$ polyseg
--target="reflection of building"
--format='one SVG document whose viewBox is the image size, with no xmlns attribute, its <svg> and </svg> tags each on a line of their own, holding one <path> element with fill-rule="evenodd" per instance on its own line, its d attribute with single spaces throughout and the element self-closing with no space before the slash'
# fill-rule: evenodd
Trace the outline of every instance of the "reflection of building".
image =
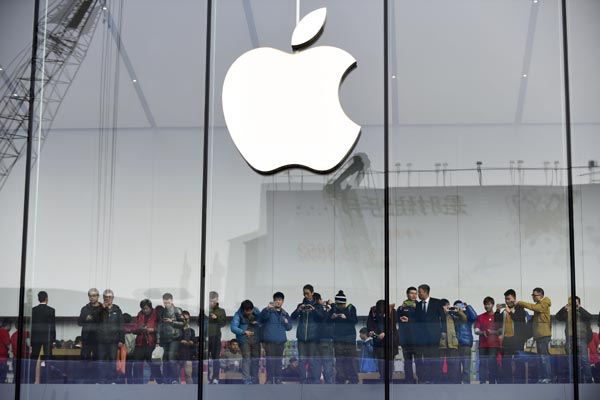
<svg viewBox="0 0 600 400">
<path fill-rule="evenodd" d="M 568 287 L 564 285 L 564 274 L 568 267 L 568 234 L 564 188 L 544 186 L 519 186 L 475 187 L 391 188 L 390 224 L 392 301 L 401 301 L 405 287 L 428 281 L 434 288 L 437 296 L 463 299 L 477 305 L 488 293 L 500 293 L 512 286 L 524 298 L 532 285 L 521 278 L 523 273 L 537 275 L 536 284 L 543 287 L 557 299 L 568 297 Z M 289 293 L 297 293 L 301 282 L 315 283 L 325 297 L 342 287 L 363 314 L 380 295 L 383 275 L 382 243 L 383 189 L 354 189 L 336 192 L 335 196 L 315 185 L 274 190 L 271 185 L 263 185 L 259 230 L 231 239 L 225 280 L 228 290 L 244 298 L 259 298 L 274 288 Z M 586 259 L 595 260 L 581 268 L 587 279 L 595 279 L 600 253 L 595 221 L 578 218 L 576 224 L 582 224 L 578 240 L 584 247 Z M 575 191 L 589 214 L 599 205 L 600 189 L 596 185 L 581 185 Z M 592 310 L 600 307 L 600 297 L 594 292 L 584 291 L 585 305 Z M 494 276 L 491 286 L 482 287 L 478 282 Z M 435 266 L 431 269 L 415 268 L 420 265 Z"/>
</svg>

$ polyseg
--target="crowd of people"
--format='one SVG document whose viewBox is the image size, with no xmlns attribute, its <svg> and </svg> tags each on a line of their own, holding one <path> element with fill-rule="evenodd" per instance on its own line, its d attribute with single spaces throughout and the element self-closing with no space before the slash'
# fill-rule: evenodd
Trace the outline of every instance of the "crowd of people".
<svg viewBox="0 0 600 400">
<path fill-rule="evenodd" d="M 210 292 L 208 308 L 202 319 L 206 336 L 205 357 L 208 384 L 219 384 L 223 372 L 240 372 L 243 384 L 259 384 L 259 360 L 266 359 L 264 383 L 275 384 L 292 381 L 306 383 L 358 383 L 360 373 L 374 373 L 379 381 L 384 381 L 386 369 L 390 380 L 394 379 L 394 360 L 401 351 L 404 364 L 403 383 L 471 383 L 476 372 L 479 383 L 524 383 L 532 381 L 531 372 L 536 374 L 535 383 L 550 383 L 560 380 L 562 367 L 550 355 L 552 302 L 539 287 L 532 289 L 532 302 L 518 301 L 516 291 L 509 289 L 504 294 L 504 302 L 498 304 L 489 296 L 482 300 L 484 312 L 478 315 L 473 306 L 461 300 L 450 301 L 431 297 L 428 284 L 406 288 L 406 299 L 397 307 L 380 299 L 369 310 L 365 325 L 357 330 L 359 320 L 356 308 L 341 289 L 332 300 L 326 300 L 308 284 L 303 287 L 303 299 L 289 314 L 283 307 L 286 298 L 282 292 L 275 292 L 266 307 L 260 309 L 250 300 L 243 300 L 231 320 L 230 328 L 235 337 L 222 349 L 222 330 L 227 324 L 226 311 L 219 306 L 219 293 Z M 190 313 L 176 306 L 170 293 L 163 294 L 161 305 L 154 306 L 149 299 L 141 300 L 139 312 L 134 316 L 124 313 L 114 302 L 114 293 L 109 289 L 104 290 L 100 302 L 100 292 L 94 288 L 88 290 L 88 303 L 82 308 L 78 320 L 82 333 L 75 342 L 62 345 L 80 349 L 76 383 L 197 383 L 199 338 L 190 323 Z M 580 383 L 600 383 L 599 336 L 591 328 L 593 316 L 581 306 L 577 296 L 573 305 L 570 301 L 559 309 L 554 318 L 565 323 L 565 354 L 577 354 L 578 374 Z M 46 361 L 52 360 L 53 349 L 57 348 L 55 310 L 48 305 L 48 294 L 42 290 L 38 295 L 39 305 L 32 308 L 31 333 L 26 333 L 22 351 L 23 357 L 41 363 L 39 382 L 46 382 L 48 373 Z M 0 382 L 6 382 L 8 351 L 17 352 L 18 331 L 9 335 L 11 321 L 4 319 L 0 331 Z M 288 334 L 296 324 L 297 357 L 292 356 L 284 369 L 284 352 L 290 341 Z M 473 346 L 477 343 L 477 369 L 472 371 Z M 34 382 L 35 368 L 29 367 L 27 380 Z M 575 310 L 575 336 L 573 332 L 573 310 Z M 567 378 L 571 376 L 566 362 Z"/>
</svg>

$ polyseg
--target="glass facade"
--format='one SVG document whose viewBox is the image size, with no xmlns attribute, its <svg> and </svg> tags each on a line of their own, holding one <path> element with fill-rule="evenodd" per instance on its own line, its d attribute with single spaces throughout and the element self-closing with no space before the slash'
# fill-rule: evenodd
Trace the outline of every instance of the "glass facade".
<svg viewBox="0 0 600 400">
<path fill-rule="evenodd" d="M 113 398 L 177 396 L 181 398 L 371 397 L 383 400 L 417 396 L 470 399 L 534 396 L 557 399 L 596 399 L 600 393 L 599 324 L 599 155 L 600 55 L 597 44 L 600 4 L 593 0 L 468 1 L 354 0 L 38 0 L 29 2 L 5 0 L 0 3 L 0 269 L 3 276 L 0 295 L 0 398 Z M 327 46 L 345 50 L 357 63 L 340 76 L 339 100 L 345 114 L 360 127 L 360 135 L 346 157 L 325 174 L 294 166 L 263 174 L 254 169 L 239 142 L 233 140 L 223 102 L 224 78 L 242 55 L 259 48 L 277 49 L 295 59 Z M 301 48 L 291 46 L 296 28 L 307 14 L 326 7 L 326 20 L 314 41 Z M 262 115 L 291 102 L 295 93 L 264 85 L 271 97 L 255 93 Z M 307 103 L 288 123 L 325 113 Z M 313 82 L 317 77 L 289 76 L 289 82 Z M 313 148 L 330 145 L 326 130 Z M 315 101 L 326 95 L 324 87 L 313 87 Z M 281 142 L 289 141 L 289 127 L 281 126 Z M 281 74 L 282 65 L 264 64 Z"/>
</svg>

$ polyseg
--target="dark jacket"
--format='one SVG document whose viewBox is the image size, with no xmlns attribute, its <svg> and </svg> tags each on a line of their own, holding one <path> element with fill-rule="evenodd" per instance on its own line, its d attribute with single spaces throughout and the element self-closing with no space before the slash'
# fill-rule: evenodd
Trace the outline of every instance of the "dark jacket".
<svg viewBox="0 0 600 400">
<path fill-rule="evenodd" d="M 205 318 L 208 320 L 208 336 L 211 337 L 221 336 L 221 330 L 226 324 L 226 314 L 224 309 L 219 307 L 218 304 L 215 308 L 209 311 L 209 316 Z M 217 319 L 210 319 L 210 313 L 214 313 L 217 317 Z"/>
<path fill-rule="evenodd" d="M 294 312 L 289 316 L 294 320 L 298 319 L 299 323 L 297 328 L 296 335 L 297 339 L 304 342 L 317 341 L 320 339 L 320 324 L 326 317 L 326 316 L 321 306 L 316 305 L 314 300 L 309 302 L 305 298 L 302 303 L 300 303 Z M 305 309 L 303 310 L 300 309 L 301 306 L 312 306 L 314 310 Z"/>
<path fill-rule="evenodd" d="M 377 334 L 386 333 L 386 321 L 385 314 L 379 312 L 375 306 L 372 306 L 369 312 L 367 320 L 367 329 L 376 333 Z M 390 304 L 389 311 L 390 321 L 387 328 L 391 335 L 391 339 L 389 342 L 389 347 L 391 354 L 395 356 L 399 351 L 399 339 L 397 327 L 397 319 L 396 310 L 394 309 L 394 305 Z M 385 347 L 385 339 L 380 339 L 376 337 L 373 340 L 373 347 Z"/>
<path fill-rule="evenodd" d="M 328 316 L 330 306 L 326 305 L 316 305 L 317 311 L 323 318 L 317 322 L 318 341 L 327 341 L 331 342 L 334 337 L 334 326 L 333 321 Z"/>
<path fill-rule="evenodd" d="M 460 346 L 472 346 L 474 340 L 473 337 L 472 328 L 473 324 L 476 320 L 478 315 L 471 305 L 467 305 L 463 311 L 467 318 L 466 322 L 460 319 L 455 321 L 455 325 L 456 333 L 458 340 Z"/>
<path fill-rule="evenodd" d="M 576 310 L 577 332 L 577 340 L 581 342 L 589 343 L 593 336 L 591 328 L 591 323 L 592 315 L 581 306 Z M 570 309 L 563 307 L 556 315 L 556 319 L 560 321 L 566 322 L 565 331 L 566 338 L 572 337 L 572 330 L 571 321 L 569 317 Z"/>
<path fill-rule="evenodd" d="M 91 344 L 98 343 L 98 331 L 101 318 L 100 314 L 102 310 L 102 306 L 100 305 L 93 307 L 88 303 L 81 309 L 79 318 L 78 319 L 78 325 L 82 327 L 82 331 L 81 335 L 83 343 Z M 89 315 L 90 319 L 87 318 Z"/>
<path fill-rule="evenodd" d="M 332 307 L 328 314 L 330 320 L 333 321 L 333 328 L 334 342 L 347 342 L 356 343 L 356 330 L 355 326 L 358 321 L 356 309 L 352 304 L 347 304 L 345 308 L 341 309 L 337 307 Z M 342 314 L 346 316 L 345 319 L 341 317 L 334 318 L 333 314 Z"/>
<path fill-rule="evenodd" d="M 43 303 L 42 303 L 32 308 L 32 317 L 31 341 L 32 345 L 50 344 L 56 341 L 55 310 Z"/>
<path fill-rule="evenodd" d="M 158 312 L 159 330 L 159 340 L 161 344 L 180 340 L 183 336 L 183 330 L 184 324 L 182 311 L 179 307 L 173 306 L 169 309 L 163 308 Z M 170 323 L 165 322 L 165 319 L 172 319 Z"/>
<path fill-rule="evenodd" d="M 282 309 L 278 311 L 274 309 L 264 308 L 261 312 L 259 318 L 262 328 L 262 339 L 264 342 L 275 343 L 283 343 L 287 342 L 286 331 L 290 331 L 292 329 L 292 325 L 290 317 L 286 311 Z"/>
<path fill-rule="evenodd" d="M 516 305 L 514 309 L 510 314 L 513 323 L 514 335 L 512 340 L 503 340 L 503 348 L 508 345 L 513 346 L 520 350 L 522 349 L 524 344 L 528 338 L 527 331 L 527 314 L 524 308 L 518 305 Z M 501 328 L 501 335 L 504 335 L 506 315 L 509 311 L 505 309 L 501 312 L 497 310 L 495 313 L 495 318 L 496 326 Z"/>
<path fill-rule="evenodd" d="M 441 339 L 441 334 L 446 332 L 446 316 L 442 307 L 440 300 L 435 298 L 430 297 L 428 303 L 426 312 L 424 312 L 422 308 L 423 301 L 418 301 L 415 312 L 415 319 L 416 323 L 414 327 L 415 339 L 415 344 L 418 346 L 433 346 L 438 347 Z"/>
<path fill-rule="evenodd" d="M 414 306 L 409 304 L 410 300 L 405 300 L 402 305 L 398 307 L 397 311 L 399 340 L 400 345 L 404 347 L 411 347 L 415 346 L 414 332 L 416 320 L 415 319 L 416 301 Z M 401 322 L 401 317 L 407 317 L 409 321 L 405 322 Z"/>
<path fill-rule="evenodd" d="M 122 311 L 119 306 L 113 304 L 110 309 L 101 307 L 100 320 L 98 327 L 98 339 L 99 343 L 119 343 L 117 342 L 125 343 L 124 334 L 124 327 Z"/>
</svg>

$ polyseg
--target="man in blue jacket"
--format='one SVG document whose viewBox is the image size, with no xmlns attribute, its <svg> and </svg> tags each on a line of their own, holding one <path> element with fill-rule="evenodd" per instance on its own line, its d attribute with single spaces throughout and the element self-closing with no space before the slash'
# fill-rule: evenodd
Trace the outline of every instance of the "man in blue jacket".
<svg viewBox="0 0 600 400">
<path fill-rule="evenodd" d="M 298 350 L 301 361 L 300 366 L 302 372 L 308 363 L 308 376 L 305 381 L 307 383 L 319 383 L 320 375 L 320 370 L 317 360 L 319 356 L 318 345 L 320 337 L 319 324 L 324 318 L 323 312 L 321 307 L 316 307 L 316 302 L 314 296 L 314 289 L 312 285 L 308 284 L 303 287 L 304 298 L 291 315 L 291 319 L 295 320 L 299 320 L 296 335 L 298 342 Z"/>
<path fill-rule="evenodd" d="M 281 292 L 276 292 L 273 296 L 273 300 L 261 311 L 259 319 L 262 326 L 262 332 L 266 358 L 266 383 L 281 383 L 282 357 L 287 340 L 286 331 L 292 330 L 292 325 L 288 314 L 282 307 L 284 300 L 284 294 Z"/>
<path fill-rule="evenodd" d="M 244 384 L 259 384 L 258 375 L 260 352 L 260 340 L 259 335 L 260 325 L 259 321 L 260 315 L 260 310 L 249 300 L 244 300 L 233 318 L 231 325 L 231 331 L 236 334 L 236 338 L 240 345 L 242 350 L 242 376 Z"/>
<path fill-rule="evenodd" d="M 471 372 L 470 368 L 471 364 L 471 356 L 473 341 L 472 326 L 477 318 L 477 314 L 473 307 L 460 300 L 456 300 L 453 305 L 467 316 L 467 321 L 458 320 L 455 324 L 456 332 L 459 344 L 458 354 L 459 368 L 461 372 L 461 380 L 463 384 L 470 384 L 470 376 Z"/>
<path fill-rule="evenodd" d="M 333 322 L 334 345 L 336 364 L 336 383 L 349 383 L 353 384 L 358 383 L 357 366 L 356 330 L 355 325 L 358 322 L 356 309 L 352 304 L 348 304 L 344 293 L 341 289 L 335 296 L 335 305 L 329 312 L 329 317 Z"/>
</svg>

